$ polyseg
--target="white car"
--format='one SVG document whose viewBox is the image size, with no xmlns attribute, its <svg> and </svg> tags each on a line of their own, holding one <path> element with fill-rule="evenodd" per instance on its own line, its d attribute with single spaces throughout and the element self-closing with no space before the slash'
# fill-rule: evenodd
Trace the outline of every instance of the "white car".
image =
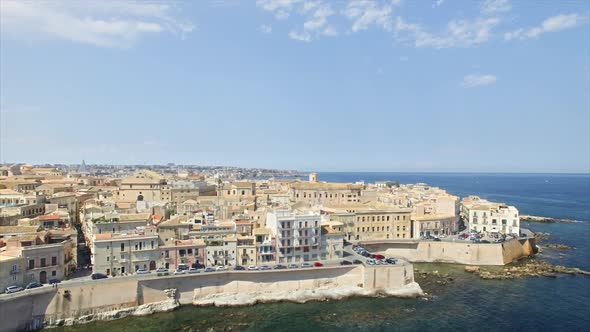
<svg viewBox="0 0 590 332">
<path fill-rule="evenodd" d="M 187 272 L 190 274 L 199 273 L 200 273 L 200 270 L 196 268 L 189 268 Z"/>
<path fill-rule="evenodd" d="M 18 292 L 23 290 L 23 288 L 19 286 L 8 286 L 5 291 L 6 295 L 7 294 Z"/>
<path fill-rule="evenodd" d="M 167 273 L 168 271 L 168 269 L 164 267 L 159 267 L 156 271 L 156 273 Z"/>
<path fill-rule="evenodd" d="M 144 274 L 148 274 L 151 272 L 145 269 L 139 269 L 134 273 L 138 275 Z"/>
<path fill-rule="evenodd" d="M 223 266 L 217 266 L 215 270 L 216 271 L 223 271 L 227 270 L 227 267 Z"/>
<path fill-rule="evenodd" d="M 258 267 L 253 265 L 251 265 L 246 268 L 251 271 L 258 270 Z"/>
<path fill-rule="evenodd" d="M 181 275 L 185 274 L 186 271 L 184 270 L 178 269 L 174 271 L 174 275 Z"/>
</svg>

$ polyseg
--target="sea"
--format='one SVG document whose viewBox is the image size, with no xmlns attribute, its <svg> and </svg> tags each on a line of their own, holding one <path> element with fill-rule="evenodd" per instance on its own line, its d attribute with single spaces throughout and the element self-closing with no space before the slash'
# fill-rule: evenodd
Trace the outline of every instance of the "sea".
<svg viewBox="0 0 590 332">
<path fill-rule="evenodd" d="M 462 266 L 443 264 L 416 264 L 417 269 L 438 271 L 452 277 L 453 281 L 446 285 L 423 285 L 424 290 L 432 296 L 418 299 L 378 298 L 352 298 L 344 300 L 299 304 L 289 303 L 260 304 L 253 306 L 228 308 L 184 306 L 173 312 L 155 314 L 150 316 L 129 318 L 108 322 L 95 322 L 84 325 L 57 328 L 53 331 L 328 331 L 565 331 L 590 331 L 590 277 L 579 275 L 560 275 L 555 278 L 537 277 L 515 280 L 483 280 L 464 271 Z M 338 182 L 356 182 L 395 181 L 401 183 L 423 183 L 443 188 L 457 196 L 477 195 L 483 198 L 516 206 L 522 214 L 526 214 L 573 220 L 573 222 L 547 224 L 523 222 L 521 226 L 537 232 L 549 233 L 549 239 L 540 245 L 559 243 L 571 246 L 572 250 L 558 250 L 546 249 L 536 257 L 554 264 L 590 270 L 590 174 L 504 174 L 464 173 L 359 173 L 324 172 L 318 174 L 320 180 Z"/>
</svg>

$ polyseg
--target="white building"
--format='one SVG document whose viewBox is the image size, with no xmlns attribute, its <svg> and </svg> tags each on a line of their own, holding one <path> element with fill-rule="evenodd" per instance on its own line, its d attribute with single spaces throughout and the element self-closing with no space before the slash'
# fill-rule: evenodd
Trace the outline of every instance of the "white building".
<svg viewBox="0 0 590 332">
<path fill-rule="evenodd" d="M 469 197 L 463 201 L 462 214 L 467 223 L 467 228 L 471 230 L 486 232 L 498 232 L 506 234 L 519 234 L 520 226 L 519 211 L 513 206 L 509 206 L 505 204 L 491 202 L 474 197 Z"/>
<path fill-rule="evenodd" d="M 321 215 L 316 213 L 299 214 L 296 212 L 288 210 L 277 210 L 267 214 L 266 225 L 277 239 L 276 243 L 278 263 L 295 263 L 305 261 L 317 260 L 321 258 Z"/>
</svg>

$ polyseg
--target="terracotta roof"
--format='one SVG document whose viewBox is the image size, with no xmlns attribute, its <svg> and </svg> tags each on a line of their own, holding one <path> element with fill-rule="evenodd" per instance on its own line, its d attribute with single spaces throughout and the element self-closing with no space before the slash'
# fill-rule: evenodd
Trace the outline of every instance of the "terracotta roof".
<svg viewBox="0 0 590 332">
<path fill-rule="evenodd" d="M 43 215 L 38 217 L 38 218 L 40 221 L 51 220 L 58 220 L 62 218 L 57 214 L 50 214 L 48 215 Z"/>
<path fill-rule="evenodd" d="M 96 234 L 95 237 L 96 240 L 104 240 L 109 239 L 113 236 L 112 235 L 111 233 L 105 233 L 103 234 Z"/>
</svg>

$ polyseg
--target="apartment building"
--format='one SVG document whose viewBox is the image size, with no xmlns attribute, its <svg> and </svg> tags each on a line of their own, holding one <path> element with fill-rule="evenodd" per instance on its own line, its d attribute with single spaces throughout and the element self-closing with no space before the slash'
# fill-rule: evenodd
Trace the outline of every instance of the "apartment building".
<svg viewBox="0 0 590 332">
<path fill-rule="evenodd" d="M 295 263 L 320 259 L 321 253 L 321 218 L 320 214 L 311 212 L 305 213 L 289 210 L 275 210 L 267 214 L 266 225 L 271 231 L 273 236 L 277 238 L 276 245 L 277 249 L 278 263 Z"/>
<path fill-rule="evenodd" d="M 206 257 L 206 245 L 204 241 L 200 239 L 189 239 L 185 240 L 175 240 L 159 247 L 160 252 L 159 267 L 164 267 L 173 270 L 177 269 L 181 263 L 182 264 L 191 267 L 199 268 L 205 265 Z"/>
<path fill-rule="evenodd" d="M 502 203 L 491 202 L 480 198 L 476 196 L 471 196 L 464 199 L 462 203 L 462 210 L 461 214 L 465 221 L 468 229 L 476 231 L 509 234 L 520 234 L 520 222 L 519 213 L 516 207 L 507 205 Z"/>
<path fill-rule="evenodd" d="M 93 248 L 91 258 L 94 273 L 104 273 L 112 276 L 130 274 L 141 268 L 151 270 L 155 270 L 161 255 L 159 247 L 159 240 L 156 227 L 149 225 L 147 226 L 139 227 L 133 231 L 122 233 L 102 233 L 94 235 Z"/>
</svg>

